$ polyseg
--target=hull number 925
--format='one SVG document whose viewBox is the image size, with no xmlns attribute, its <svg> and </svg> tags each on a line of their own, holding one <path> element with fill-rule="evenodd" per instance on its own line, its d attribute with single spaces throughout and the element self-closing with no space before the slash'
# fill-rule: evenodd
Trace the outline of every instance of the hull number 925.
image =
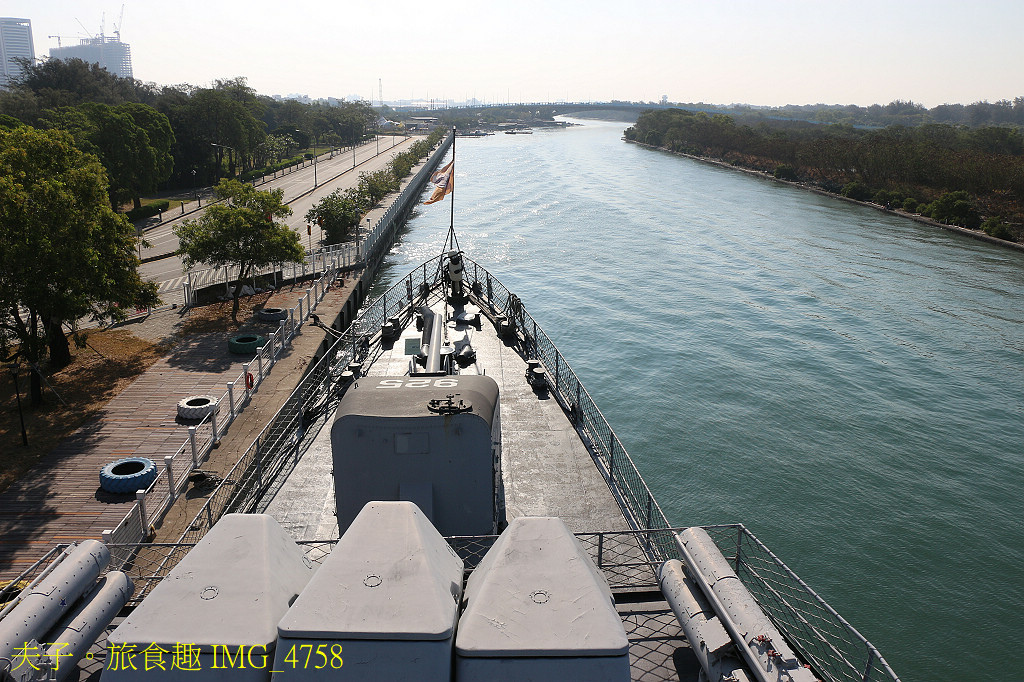
<svg viewBox="0 0 1024 682">
<path fill-rule="evenodd" d="M 413 378 L 402 378 L 384 379 L 380 381 L 376 388 L 388 389 L 405 388 L 454 388 L 458 386 L 458 377 L 445 376 L 447 377 Z"/>
</svg>

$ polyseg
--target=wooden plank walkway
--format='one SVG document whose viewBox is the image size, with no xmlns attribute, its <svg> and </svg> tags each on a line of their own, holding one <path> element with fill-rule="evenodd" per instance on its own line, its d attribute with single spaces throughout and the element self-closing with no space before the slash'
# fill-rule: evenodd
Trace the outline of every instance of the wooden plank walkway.
<svg viewBox="0 0 1024 682">
<path fill-rule="evenodd" d="M 136 456 L 152 458 L 162 469 L 164 456 L 174 455 L 188 439 L 187 425 L 177 419 L 177 402 L 187 396 L 199 394 L 223 395 L 227 382 L 236 380 L 250 357 L 230 354 L 227 349 L 227 333 L 194 335 L 176 346 L 173 352 L 154 365 L 105 406 L 99 417 L 77 430 L 34 467 L 0 495 L 0 579 L 14 578 L 54 544 L 101 537 L 103 531 L 117 526 L 133 506 L 136 496 L 110 494 L 99 487 L 99 472 L 103 466 L 121 457 Z M 306 289 L 297 287 L 277 291 L 266 306 L 292 308 Z M 350 291 L 336 293 L 333 289 L 317 311 L 330 321 L 344 303 Z M 239 422 L 266 411 L 251 404 L 232 424 L 232 431 L 245 428 Z M 304 340 L 316 348 L 324 335 L 319 329 Z M 273 378 L 294 385 L 300 376 Z M 277 408 L 267 406 L 271 415 Z"/>
</svg>

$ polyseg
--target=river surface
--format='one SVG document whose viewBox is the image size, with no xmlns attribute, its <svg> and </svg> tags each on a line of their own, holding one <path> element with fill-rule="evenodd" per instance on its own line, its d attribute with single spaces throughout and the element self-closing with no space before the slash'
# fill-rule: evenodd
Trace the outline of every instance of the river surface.
<svg viewBox="0 0 1024 682">
<path fill-rule="evenodd" d="M 586 121 L 580 128 L 457 140 L 455 222 L 461 247 L 521 298 L 589 389 L 674 525 L 742 522 L 876 646 L 903 680 L 1024 679 L 1024 565 L 1024 254 L 750 175 L 627 144 L 620 139 L 625 123 Z M 394 279 L 438 252 L 449 223 L 449 200 L 416 209 L 383 275 Z"/>
</svg>

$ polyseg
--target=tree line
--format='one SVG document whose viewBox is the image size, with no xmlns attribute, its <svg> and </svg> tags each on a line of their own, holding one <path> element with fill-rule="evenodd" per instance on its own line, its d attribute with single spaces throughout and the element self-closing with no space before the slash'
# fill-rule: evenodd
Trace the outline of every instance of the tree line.
<svg viewBox="0 0 1024 682">
<path fill-rule="evenodd" d="M 1020 240 L 1024 221 L 1024 137 L 1017 128 L 989 126 L 975 128 L 932 123 L 911 127 L 896 125 L 881 129 L 865 129 L 847 125 L 818 125 L 794 121 L 763 121 L 755 125 L 738 125 L 732 116 L 672 109 L 642 112 L 635 125 L 624 131 L 627 139 L 693 155 L 712 157 L 735 165 L 775 174 L 780 178 L 808 182 L 832 192 L 880 201 L 883 205 L 929 214 L 936 208 L 939 212 L 934 218 L 975 228 L 987 217 L 985 230 L 1003 239 Z M 942 208 L 951 201 L 935 204 L 946 195 L 960 191 L 952 203 L 960 201 L 959 210 L 951 216 Z"/>
<path fill-rule="evenodd" d="M 944 123 L 952 125 L 973 127 L 992 126 L 1009 126 L 1024 127 L 1024 97 L 1017 97 L 1012 100 L 1003 99 L 995 102 L 981 101 L 965 105 L 957 103 L 939 105 L 930 109 L 912 101 L 895 100 L 887 104 L 873 104 L 869 106 L 812 104 L 806 105 L 787 105 L 779 107 L 760 107 L 743 104 L 731 105 L 724 107 L 710 105 L 703 103 L 679 104 L 677 108 L 710 113 L 723 113 L 733 116 L 736 120 L 751 124 L 770 119 L 789 120 L 830 124 L 845 124 L 863 127 L 886 127 L 892 125 L 916 126 L 931 123 Z"/>
<path fill-rule="evenodd" d="M 186 189 L 213 184 L 221 177 L 237 175 L 266 166 L 299 149 L 308 148 L 311 142 L 344 147 L 362 140 L 377 121 L 377 115 L 367 102 L 341 102 L 336 106 L 277 99 L 257 94 L 242 77 L 216 81 L 209 88 L 190 85 L 163 86 L 119 77 L 98 66 L 78 59 L 50 60 L 35 64 L 24 62 L 24 71 L 0 97 L 0 128 L 10 129 L 19 125 L 69 131 L 79 148 L 97 156 L 107 171 L 111 204 L 117 207 L 130 200 L 138 206 L 140 197 L 159 188 Z"/>
</svg>

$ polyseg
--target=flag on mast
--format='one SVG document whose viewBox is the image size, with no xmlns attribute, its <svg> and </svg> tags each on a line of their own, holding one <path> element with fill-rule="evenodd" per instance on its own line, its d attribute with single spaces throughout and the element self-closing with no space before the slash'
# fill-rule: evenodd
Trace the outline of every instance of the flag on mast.
<svg viewBox="0 0 1024 682">
<path fill-rule="evenodd" d="M 453 191 L 454 183 L 454 158 L 450 163 L 433 173 L 430 180 L 436 187 L 429 199 L 422 203 L 426 205 L 443 200 L 445 196 Z"/>
</svg>

